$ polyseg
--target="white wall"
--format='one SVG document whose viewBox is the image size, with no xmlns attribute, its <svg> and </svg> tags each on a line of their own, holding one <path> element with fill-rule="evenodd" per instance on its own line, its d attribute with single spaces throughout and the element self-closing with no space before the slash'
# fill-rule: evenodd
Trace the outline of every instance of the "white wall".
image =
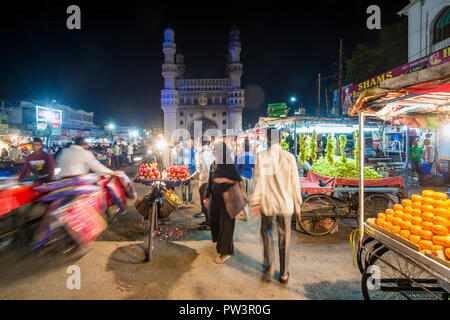
<svg viewBox="0 0 450 320">
<path fill-rule="evenodd" d="M 417 2 L 409 9 L 408 16 L 409 21 L 408 32 L 408 58 L 409 62 L 419 59 L 433 52 L 446 47 L 450 44 L 450 39 L 447 39 L 435 45 L 432 45 L 433 35 L 433 29 L 434 23 L 437 17 L 446 6 L 450 5 L 450 0 L 436 0 L 414 1 L 412 2 Z"/>
</svg>

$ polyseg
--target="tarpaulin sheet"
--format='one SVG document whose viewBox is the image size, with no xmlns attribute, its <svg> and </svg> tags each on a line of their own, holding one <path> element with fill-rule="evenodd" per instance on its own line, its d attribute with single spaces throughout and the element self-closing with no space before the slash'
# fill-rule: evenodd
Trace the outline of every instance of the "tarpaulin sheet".
<svg viewBox="0 0 450 320">
<path fill-rule="evenodd" d="M 333 188 L 331 187 L 320 187 L 319 181 L 316 177 L 312 176 L 308 176 L 310 177 L 301 177 L 300 180 L 301 193 L 304 194 L 324 194 L 333 192 Z"/>
<path fill-rule="evenodd" d="M 337 178 L 329 177 L 317 174 L 309 170 L 306 177 L 311 181 L 318 180 L 319 178 L 327 185 L 331 187 L 340 186 L 359 186 L 359 180 L 357 179 Z M 365 179 L 364 182 L 365 187 L 399 187 L 404 188 L 405 186 L 403 178 L 399 177 L 389 177 L 391 178 L 373 179 Z"/>
<path fill-rule="evenodd" d="M 38 195 L 39 194 L 32 189 L 37 185 L 30 185 L 26 186 L 4 190 L 0 191 L 0 217 L 10 212 L 19 207 L 32 202 L 36 200 Z"/>
</svg>

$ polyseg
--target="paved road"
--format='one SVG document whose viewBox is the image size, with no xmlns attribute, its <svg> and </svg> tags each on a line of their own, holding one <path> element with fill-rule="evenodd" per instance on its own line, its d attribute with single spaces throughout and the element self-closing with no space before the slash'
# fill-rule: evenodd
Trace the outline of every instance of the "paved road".
<svg viewBox="0 0 450 320">
<path fill-rule="evenodd" d="M 155 248 L 153 262 L 142 263 L 143 254 L 144 227 L 140 216 L 133 207 L 94 242 L 85 256 L 68 261 L 49 255 L 38 257 L 31 256 L 23 239 L 18 239 L 9 250 L 0 254 L 0 299 L 361 299 L 360 284 L 360 274 L 352 264 L 352 256 L 349 240 L 350 227 L 340 226 L 338 233 L 322 237 L 311 237 L 293 230 L 290 263 L 291 280 L 288 286 L 282 286 L 276 281 L 269 283 L 261 282 L 262 244 L 259 236 L 259 220 L 237 223 L 235 234 L 235 255 L 223 265 L 213 263 L 216 253 L 209 231 L 199 231 L 196 226 L 201 220 L 192 216 L 199 212 L 198 196 L 195 192 L 196 204 L 176 211 L 171 215 L 171 224 L 162 228 Z M 78 265 L 81 271 L 81 290 L 69 290 L 66 286 L 69 265 Z M 146 187 L 136 186 L 139 196 L 145 195 Z"/>
</svg>

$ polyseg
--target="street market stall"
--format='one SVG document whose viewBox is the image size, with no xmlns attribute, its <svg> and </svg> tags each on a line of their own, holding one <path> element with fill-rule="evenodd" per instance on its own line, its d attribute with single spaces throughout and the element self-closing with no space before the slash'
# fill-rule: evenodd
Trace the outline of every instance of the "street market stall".
<svg viewBox="0 0 450 320">
<path fill-rule="evenodd" d="M 360 225 L 357 255 L 362 273 L 362 291 L 365 299 L 435 299 L 448 300 L 450 289 L 450 202 L 446 193 L 424 190 L 421 195 L 416 194 L 389 209 L 379 213 L 376 219 L 366 219 L 365 197 L 364 190 L 366 182 L 362 177 L 364 164 L 364 152 L 361 152 L 359 160 L 360 164 L 359 195 L 360 201 L 359 213 Z M 361 95 L 349 114 L 359 115 L 360 130 L 363 130 L 366 117 L 374 117 L 389 119 L 392 123 L 405 125 L 414 128 L 447 128 L 450 124 L 450 62 L 441 65 L 382 82 L 379 89 L 369 91 Z M 365 145 L 362 138 L 359 145 Z"/>
</svg>

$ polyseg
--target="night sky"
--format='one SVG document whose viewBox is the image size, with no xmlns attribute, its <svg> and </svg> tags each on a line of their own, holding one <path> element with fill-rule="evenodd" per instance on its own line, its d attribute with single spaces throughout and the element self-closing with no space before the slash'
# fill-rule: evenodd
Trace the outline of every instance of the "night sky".
<svg viewBox="0 0 450 320">
<path fill-rule="evenodd" d="M 325 77 L 337 71 L 339 38 L 343 36 L 345 52 L 348 57 L 358 42 L 369 43 L 375 39 L 378 31 L 366 29 L 366 7 L 374 3 L 381 7 L 382 27 L 398 19 L 397 12 L 408 4 L 409 0 L 385 1 L 316 1 L 300 1 L 214 1 L 152 2 L 60 1 L 16 1 L 5 6 L 5 0 L 0 6 L 0 99 L 22 99 L 55 100 L 60 103 L 95 113 L 94 121 L 101 126 L 110 119 L 119 125 L 162 126 L 163 113 L 160 107 L 160 92 L 164 81 L 161 75 L 163 31 L 170 23 L 175 32 L 177 52 L 183 52 L 188 78 L 225 78 L 229 32 L 234 19 L 241 32 L 243 75 L 242 84 L 246 91 L 246 107 L 243 117 L 245 127 L 256 122 L 259 116 L 266 116 L 267 103 L 286 102 L 291 95 L 296 95 L 309 114 L 315 114 L 317 95 L 316 79 L 319 72 Z M 68 30 L 66 8 L 73 3 L 81 7 L 81 30 Z M 329 86 L 331 79 L 321 85 Z M 326 108 L 324 95 L 322 109 Z"/>
</svg>

